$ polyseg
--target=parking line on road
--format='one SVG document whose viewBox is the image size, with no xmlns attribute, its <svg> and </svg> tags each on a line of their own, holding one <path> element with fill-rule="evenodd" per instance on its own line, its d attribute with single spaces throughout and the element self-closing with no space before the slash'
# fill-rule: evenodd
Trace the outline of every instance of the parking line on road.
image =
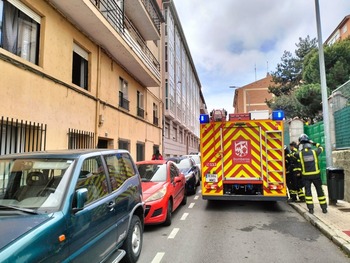
<svg viewBox="0 0 350 263">
<path fill-rule="evenodd" d="M 189 207 L 187 208 L 193 208 L 195 204 L 196 203 L 190 203 Z"/>
<path fill-rule="evenodd" d="M 181 220 L 186 220 L 186 219 L 189 214 L 190 213 L 184 213 L 180 219 Z"/>
<path fill-rule="evenodd" d="M 174 239 L 179 230 L 179 228 L 174 228 L 168 237 L 168 239 Z"/>
<path fill-rule="evenodd" d="M 165 253 L 163 252 L 158 252 L 154 258 L 153 259 L 151 263 L 157 263 L 161 262 L 162 259 Z"/>
</svg>

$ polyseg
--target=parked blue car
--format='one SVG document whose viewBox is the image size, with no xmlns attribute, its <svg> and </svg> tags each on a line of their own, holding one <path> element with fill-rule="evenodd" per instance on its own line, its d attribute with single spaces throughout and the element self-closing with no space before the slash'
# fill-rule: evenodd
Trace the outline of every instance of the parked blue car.
<svg viewBox="0 0 350 263">
<path fill-rule="evenodd" d="M 137 262 L 142 249 L 144 221 L 144 205 L 142 201 L 142 194 L 140 177 L 137 169 L 129 153 L 124 150 L 94 150 L 72 150 L 48 152 L 28 153 L 0 156 L 0 262 L 100 262 L 106 260 L 116 262 L 122 261 L 132 263 Z"/>
</svg>

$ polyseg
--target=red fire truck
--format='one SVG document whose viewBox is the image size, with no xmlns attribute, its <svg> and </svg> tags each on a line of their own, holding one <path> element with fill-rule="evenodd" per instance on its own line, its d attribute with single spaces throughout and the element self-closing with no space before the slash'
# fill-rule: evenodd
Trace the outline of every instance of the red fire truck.
<svg viewBox="0 0 350 263">
<path fill-rule="evenodd" d="M 200 117 L 200 146 L 202 174 L 202 198 L 208 200 L 261 200 L 272 201 L 287 200 L 287 192 L 285 174 L 284 149 L 284 113 L 281 111 L 275 111 L 266 119 L 253 119 L 251 113 L 237 114 L 228 114 L 223 108 L 222 110 L 214 110 L 209 114 L 202 114 Z"/>
</svg>

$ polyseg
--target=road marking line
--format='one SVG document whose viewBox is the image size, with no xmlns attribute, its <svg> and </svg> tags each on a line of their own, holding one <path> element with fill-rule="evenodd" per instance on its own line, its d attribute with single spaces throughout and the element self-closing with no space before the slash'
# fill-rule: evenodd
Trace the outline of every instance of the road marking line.
<svg viewBox="0 0 350 263">
<path fill-rule="evenodd" d="M 174 239 L 179 230 L 179 228 L 174 228 L 168 237 L 168 239 Z"/>
<path fill-rule="evenodd" d="M 196 203 L 191 203 L 188 208 L 193 208 L 195 204 Z"/>
<path fill-rule="evenodd" d="M 151 262 L 152 263 L 157 263 L 161 262 L 162 259 L 165 253 L 163 252 L 158 252 Z"/>
<path fill-rule="evenodd" d="M 194 200 L 197 200 L 199 197 L 197 194 L 194 198 Z"/>
<path fill-rule="evenodd" d="M 181 220 L 186 220 L 186 219 L 189 214 L 190 213 L 184 213 L 180 219 Z"/>
</svg>

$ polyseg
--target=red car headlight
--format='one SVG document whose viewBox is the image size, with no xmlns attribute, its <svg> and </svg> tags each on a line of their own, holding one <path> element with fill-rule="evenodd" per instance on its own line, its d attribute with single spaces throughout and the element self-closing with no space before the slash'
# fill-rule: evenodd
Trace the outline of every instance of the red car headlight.
<svg viewBox="0 0 350 263">
<path fill-rule="evenodd" d="M 149 202 L 153 201 L 158 200 L 164 197 L 166 193 L 166 188 L 164 187 L 158 191 L 157 192 L 153 194 L 145 200 L 145 202 Z"/>
</svg>

